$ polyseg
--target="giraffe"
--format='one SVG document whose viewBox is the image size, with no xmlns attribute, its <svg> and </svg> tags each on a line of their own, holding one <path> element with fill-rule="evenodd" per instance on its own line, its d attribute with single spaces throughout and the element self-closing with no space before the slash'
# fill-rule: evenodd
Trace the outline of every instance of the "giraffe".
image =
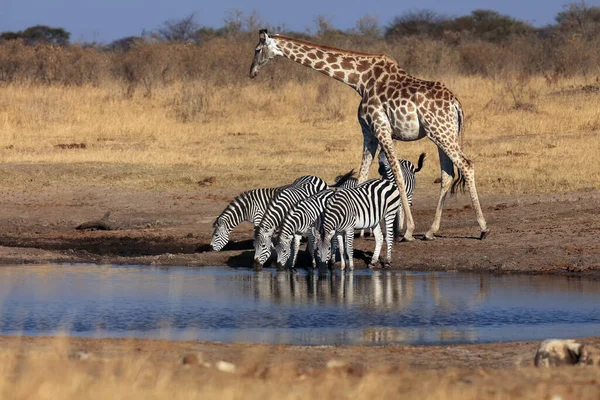
<svg viewBox="0 0 600 400">
<path fill-rule="evenodd" d="M 458 188 L 463 189 L 467 186 L 480 230 L 480 239 L 484 239 L 489 231 L 480 204 L 476 188 L 473 162 L 464 155 L 461 144 L 464 130 L 464 114 L 461 104 L 454 94 L 440 82 L 422 80 L 410 75 L 400 68 L 396 61 L 386 55 L 362 53 L 328 47 L 281 35 L 270 36 L 265 28 L 259 31 L 259 40 L 250 70 L 250 78 L 256 77 L 259 70 L 275 57 L 281 56 L 318 71 L 346 84 L 356 91 L 362 97 L 357 113 L 363 136 L 363 152 L 359 175 L 359 183 L 366 180 L 377 149 L 381 147 L 390 162 L 401 196 L 406 225 L 404 240 L 413 241 L 414 222 L 407 198 L 405 184 L 392 140 L 413 141 L 428 137 L 438 148 L 441 173 L 441 188 L 433 222 L 424 238 L 432 241 L 439 230 L 443 206 L 448 191 L 454 192 Z M 454 182 L 454 165 L 458 171 L 458 177 Z"/>
</svg>

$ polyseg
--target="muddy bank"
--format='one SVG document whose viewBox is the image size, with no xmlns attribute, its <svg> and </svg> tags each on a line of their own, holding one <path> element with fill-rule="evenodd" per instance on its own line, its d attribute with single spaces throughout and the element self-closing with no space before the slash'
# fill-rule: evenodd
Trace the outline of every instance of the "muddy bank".
<svg viewBox="0 0 600 400">
<path fill-rule="evenodd" d="M 209 246 L 214 218 L 240 190 L 204 190 L 196 192 L 164 192 L 86 187 L 54 187 L 31 191 L 0 191 L 0 264 L 60 262 L 206 266 L 211 265 L 229 265 L 239 267 L 250 267 L 253 253 L 250 224 L 243 224 L 232 235 L 232 242 L 221 252 L 210 251 Z M 600 192 L 586 192 L 569 194 L 513 196 L 483 196 L 484 211 L 491 231 L 489 237 L 482 241 L 477 239 L 479 232 L 467 196 L 459 196 L 446 202 L 439 238 L 433 242 L 418 240 L 411 243 L 394 244 L 392 267 L 396 269 L 421 270 L 487 271 L 498 273 L 551 273 L 600 276 Z M 417 239 L 427 230 L 434 214 L 436 193 L 415 195 L 414 205 Z M 86 232 L 73 229 L 83 222 L 100 219 L 106 211 L 112 211 L 108 223 L 115 230 Z M 355 240 L 357 268 L 365 267 L 374 246 L 373 238 Z"/>
</svg>

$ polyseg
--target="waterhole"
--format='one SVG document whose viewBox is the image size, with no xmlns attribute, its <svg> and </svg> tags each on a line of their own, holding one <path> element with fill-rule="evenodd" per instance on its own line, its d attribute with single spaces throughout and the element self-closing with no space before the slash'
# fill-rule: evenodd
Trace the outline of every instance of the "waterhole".
<svg viewBox="0 0 600 400">
<path fill-rule="evenodd" d="M 302 270 L 296 272 L 267 270 L 257 271 L 224 267 L 169 267 L 70 265 L 49 265 L 45 266 L 0 266 L 0 333 L 17 335 L 64 335 L 91 337 L 131 337 L 231 342 L 279 343 L 309 345 L 349 344 L 353 345 L 414 344 L 423 345 L 501 341 L 538 340 L 553 337 L 581 337 L 600 335 L 600 282 L 576 278 L 540 276 L 472 274 L 441 272 L 421 273 L 394 271 L 357 271 L 352 274 L 336 272 L 325 277 Z"/>
</svg>

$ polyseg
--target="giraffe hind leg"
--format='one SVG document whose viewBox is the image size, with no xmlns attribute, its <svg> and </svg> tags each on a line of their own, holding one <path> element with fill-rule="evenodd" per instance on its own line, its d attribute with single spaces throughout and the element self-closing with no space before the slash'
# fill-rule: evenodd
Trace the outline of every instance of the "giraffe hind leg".
<svg viewBox="0 0 600 400">
<path fill-rule="evenodd" d="M 435 235 L 439 230 L 444 205 L 447 194 L 451 187 L 454 176 L 454 165 L 452 161 L 441 148 L 438 148 L 440 162 L 441 176 L 441 185 L 440 194 L 435 213 L 435 216 L 431 227 L 424 237 L 425 240 L 435 240 Z"/>
<path fill-rule="evenodd" d="M 434 140 L 438 146 L 452 162 L 455 165 L 460 169 L 469 191 L 471 202 L 476 215 L 477 221 L 480 227 L 480 239 L 484 239 L 489 231 L 482 211 L 476 188 L 474 167 L 473 162 L 466 158 L 459 146 L 457 139 L 453 143 L 439 142 Z M 437 227 L 436 226 L 432 226 L 432 230 Z M 438 224 L 437 228 L 439 228 L 439 220 Z M 441 209 L 440 211 L 440 218 L 441 216 Z"/>
</svg>

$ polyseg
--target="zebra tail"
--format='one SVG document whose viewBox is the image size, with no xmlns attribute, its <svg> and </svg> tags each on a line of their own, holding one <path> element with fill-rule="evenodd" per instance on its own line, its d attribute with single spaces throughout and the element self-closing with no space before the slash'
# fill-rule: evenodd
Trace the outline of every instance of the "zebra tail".
<svg viewBox="0 0 600 400">
<path fill-rule="evenodd" d="M 417 167 L 414 172 L 416 173 L 420 171 L 422 169 L 424 161 L 426 157 L 426 153 L 424 152 L 422 153 L 421 153 L 418 160 L 418 164 Z"/>
<path fill-rule="evenodd" d="M 347 173 L 343 175 L 332 185 L 327 185 L 331 188 L 336 188 L 340 187 L 347 181 L 354 176 L 355 173 L 354 168 Z"/>
<path fill-rule="evenodd" d="M 465 192 L 466 180 L 462 172 L 459 168 L 455 168 L 458 172 L 458 176 L 454 181 L 452 184 L 450 194 L 454 195 L 459 191 L 464 194 Z"/>
</svg>

